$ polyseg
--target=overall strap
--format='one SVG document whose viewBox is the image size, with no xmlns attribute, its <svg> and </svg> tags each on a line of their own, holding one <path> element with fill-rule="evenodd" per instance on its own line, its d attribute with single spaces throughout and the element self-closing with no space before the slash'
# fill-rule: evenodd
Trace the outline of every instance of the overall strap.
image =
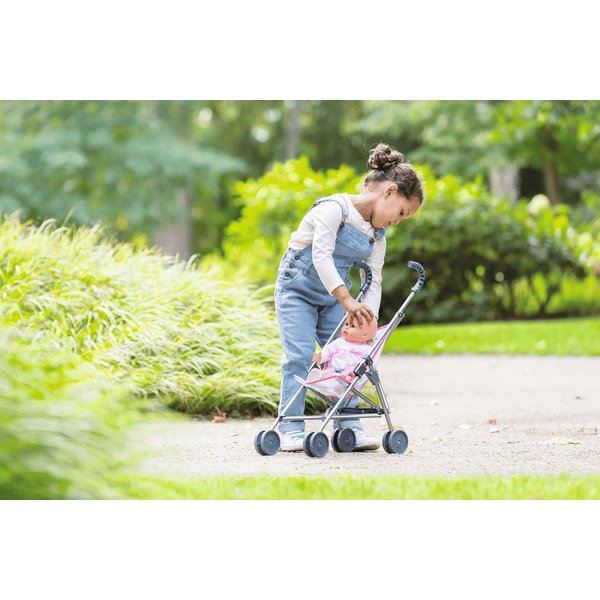
<svg viewBox="0 0 600 600">
<path fill-rule="evenodd" d="M 309 210 L 317 206 L 323 202 L 330 201 L 335 201 L 340 207 L 342 211 L 342 223 L 345 223 L 348 217 L 348 213 L 346 205 L 344 201 L 340 197 L 336 195 L 332 195 L 324 198 L 320 198 L 315 201 L 312 205 Z"/>
<path fill-rule="evenodd" d="M 375 234 L 378 240 L 381 240 L 385 235 L 385 228 L 380 228 L 376 230 Z"/>
<path fill-rule="evenodd" d="M 309 210 L 310 210 L 321 203 L 327 201 L 336 201 L 341 208 L 342 212 L 342 222 L 340 226 L 342 229 L 346 222 L 348 217 L 348 213 L 346 204 L 337 194 L 323 198 L 317 199 L 312 205 Z M 385 233 L 385 228 L 380 228 L 375 231 L 375 236 L 379 241 L 384 237 Z"/>
</svg>

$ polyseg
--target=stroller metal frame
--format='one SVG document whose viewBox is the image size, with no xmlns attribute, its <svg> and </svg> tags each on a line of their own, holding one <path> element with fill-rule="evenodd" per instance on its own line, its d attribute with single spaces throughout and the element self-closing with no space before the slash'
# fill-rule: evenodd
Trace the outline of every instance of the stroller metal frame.
<svg viewBox="0 0 600 600">
<path fill-rule="evenodd" d="M 421 264 L 410 260 L 407 266 L 418 271 L 419 276 L 409 295 L 365 358 L 359 362 L 353 372 L 355 376 L 341 395 L 333 399 L 304 383 L 280 413 L 270 429 L 259 432 L 254 441 L 256 451 L 262 455 L 274 455 L 280 449 L 280 437 L 275 428 L 282 421 L 324 420 L 318 431 L 307 434 L 304 441 L 304 451 L 309 457 L 320 458 L 327 454 L 329 447 L 329 441 L 324 429 L 331 420 L 335 420 L 337 427 L 332 436 L 332 447 L 338 452 L 350 452 L 354 449 L 356 442 L 354 431 L 350 428 L 343 428 L 342 422 L 347 419 L 378 418 L 384 415 L 388 429 L 383 436 L 382 445 L 387 454 L 403 454 L 408 446 L 408 436 L 404 430 L 393 426 L 390 415 L 390 409 L 373 358 L 382 347 L 404 317 L 404 311 L 412 299 L 421 289 L 425 280 L 425 271 Z M 286 416 L 287 412 L 304 388 L 308 389 L 326 402 L 330 407 L 324 415 Z M 374 387 L 380 402 L 380 407 L 355 388 L 364 375 Z M 358 302 L 370 287 L 372 276 L 370 267 L 362 262 L 355 262 L 353 266 L 362 269 L 365 274 L 365 280 L 356 299 Z M 358 396 L 369 405 L 365 408 L 352 408 L 345 406 L 353 396 Z M 345 317 L 330 337 L 327 344 L 337 337 L 345 322 Z M 307 374 L 318 365 L 314 362 L 307 368 Z"/>
</svg>

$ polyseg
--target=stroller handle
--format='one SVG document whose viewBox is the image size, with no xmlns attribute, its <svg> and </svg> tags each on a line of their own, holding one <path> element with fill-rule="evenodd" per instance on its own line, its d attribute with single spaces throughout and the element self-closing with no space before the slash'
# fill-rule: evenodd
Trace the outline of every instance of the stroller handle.
<svg viewBox="0 0 600 600">
<path fill-rule="evenodd" d="M 410 268 L 412 268 L 418 271 L 419 275 L 418 281 L 412 289 L 413 292 L 416 293 L 420 291 L 424 283 L 425 279 L 425 271 L 423 267 L 420 263 L 413 261 L 409 261 L 407 265 Z"/>
<path fill-rule="evenodd" d="M 360 291 L 363 295 L 368 290 L 371 284 L 372 280 L 372 272 L 370 267 L 366 263 L 359 261 L 353 262 L 353 266 L 363 270 L 365 273 L 365 281 L 361 287 Z"/>
</svg>

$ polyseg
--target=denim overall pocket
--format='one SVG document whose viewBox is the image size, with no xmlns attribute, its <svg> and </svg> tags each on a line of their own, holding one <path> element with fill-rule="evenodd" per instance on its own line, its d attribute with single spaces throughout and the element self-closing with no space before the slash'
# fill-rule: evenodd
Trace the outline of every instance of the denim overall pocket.
<svg viewBox="0 0 600 600">
<path fill-rule="evenodd" d="M 312 264 L 307 258 L 306 253 L 306 248 L 300 251 L 296 251 L 288 247 L 281 261 L 278 270 L 275 292 L 276 293 L 285 289 L 293 282 L 297 281 L 301 276 L 306 275 Z"/>
</svg>

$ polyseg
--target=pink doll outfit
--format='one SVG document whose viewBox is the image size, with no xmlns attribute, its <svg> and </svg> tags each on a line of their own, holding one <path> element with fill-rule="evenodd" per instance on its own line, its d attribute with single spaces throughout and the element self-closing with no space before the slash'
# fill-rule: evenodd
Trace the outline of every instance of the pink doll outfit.
<svg viewBox="0 0 600 600">
<path fill-rule="evenodd" d="M 312 369 L 304 381 L 295 375 L 298 381 L 328 396 L 341 396 L 354 377 L 353 371 L 356 367 L 370 352 L 377 341 L 380 333 L 386 327 L 382 327 L 377 330 L 373 344 L 352 342 L 340 337 L 324 347 L 321 352 L 322 363 L 326 363 L 324 370 Z M 378 360 L 381 351 L 380 347 L 373 357 L 374 361 Z M 367 380 L 364 376 L 365 381 L 360 383 L 360 389 Z"/>
</svg>

